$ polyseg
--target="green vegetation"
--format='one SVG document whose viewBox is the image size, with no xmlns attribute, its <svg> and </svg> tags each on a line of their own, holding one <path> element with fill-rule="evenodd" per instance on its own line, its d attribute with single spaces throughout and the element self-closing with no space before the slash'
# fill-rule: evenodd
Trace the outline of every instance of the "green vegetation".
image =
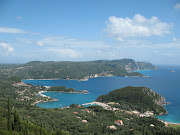
<svg viewBox="0 0 180 135">
<path fill-rule="evenodd" d="M 113 111 L 104 109 L 103 107 L 97 106 L 84 107 L 79 105 L 71 105 L 70 108 L 58 109 L 59 108 L 52 109 L 48 109 L 40 108 L 34 105 L 30 105 L 35 101 L 41 97 L 35 96 L 35 92 L 36 93 L 44 88 L 40 86 L 24 85 L 12 85 L 8 78 L 0 81 L 0 134 L 5 135 L 69 135 L 107 135 L 111 134 L 116 135 L 122 134 L 123 135 L 135 135 L 133 134 L 142 135 L 146 134 L 149 135 L 158 135 L 162 134 L 171 135 L 180 135 L 180 129 L 178 128 L 165 127 L 164 123 L 160 122 L 157 118 L 149 117 L 138 117 L 134 114 L 131 114 L 124 110 L 119 110 Z M 119 126 L 113 122 L 117 120 L 123 120 L 124 125 Z M 114 125 L 118 129 L 110 129 L 107 127 Z M 24 96 L 28 96 L 28 94 L 30 99 L 26 99 L 22 100 Z M 150 126 L 153 123 L 154 127 Z"/>
<path fill-rule="evenodd" d="M 52 91 L 61 92 L 77 92 L 72 88 L 67 88 L 64 86 L 53 86 L 49 88 L 48 91 Z"/>
<path fill-rule="evenodd" d="M 58 79 L 56 78 L 63 79 L 87 79 L 92 77 L 109 76 L 144 76 L 141 74 L 136 72 L 132 72 L 130 71 L 141 70 L 149 69 L 153 69 L 157 68 L 153 65 L 149 63 L 141 62 L 137 62 L 131 59 L 123 59 L 121 60 L 114 60 L 110 61 L 106 60 L 93 61 L 85 62 L 53 62 L 51 61 L 47 62 L 35 61 L 20 65 L 13 66 L 9 66 L 9 69 L 7 65 L 3 66 L 2 64 L 0 67 L 3 68 L 4 66 L 4 69 L 0 69 L 0 76 L 4 77 L 17 76 L 21 78 L 22 79 Z"/>
<path fill-rule="evenodd" d="M 7 126 L 8 130 L 12 131 L 10 130 L 12 130 L 11 117 L 11 107 L 9 99 L 9 96 L 8 98 L 8 113 L 7 122 Z"/>
<path fill-rule="evenodd" d="M 68 93 L 88 93 L 88 91 L 86 90 L 81 91 L 79 90 L 74 90 L 74 88 L 67 88 L 64 86 L 52 86 L 48 89 L 46 90 L 49 91 L 59 92 Z"/>
<path fill-rule="evenodd" d="M 109 94 L 100 96 L 96 99 L 96 101 L 109 103 L 107 102 L 113 102 L 120 103 L 120 106 L 118 106 L 122 109 L 131 110 L 137 110 L 141 112 L 150 111 L 154 111 L 155 115 L 156 113 L 157 115 L 166 113 L 166 111 L 161 105 L 166 104 L 165 99 L 153 91 L 148 88 L 144 87 L 133 87 L 130 86 L 116 90 L 110 92 Z"/>
<path fill-rule="evenodd" d="M 26 121 L 21 120 L 16 110 L 15 109 L 12 113 L 11 110 L 12 106 L 10 106 L 9 99 L 8 100 L 8 113 L 7 110 L 1 107 L 0 108 L 0 134 L 3 135 L 68 135 L 69 133 L 65 131 L 61 130 L 54 131 L 50 131 L 43 127 L 36 124 L 29 123 L 28 121 L 24 122 Z"/>
<path fill-rule="evenodd" d="M 174 124 L 169 124 L 169 128 L 170 127 L 178 129 L 180 128 L 180 125 Z"/>
</svg>

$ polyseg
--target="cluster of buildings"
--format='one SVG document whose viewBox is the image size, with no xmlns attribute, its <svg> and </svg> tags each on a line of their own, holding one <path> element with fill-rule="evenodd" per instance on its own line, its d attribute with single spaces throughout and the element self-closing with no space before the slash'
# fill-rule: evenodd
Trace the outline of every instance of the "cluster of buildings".
<svg viewBox="0 0 180 135">
<path fill-rule="evenodd" d="M 122 120 L 117 120 L 113 122 L 115 123 L 115 124 L 119 126 L 123 126 L 124 124 Z M 118 128 L 117 127 L 113 125 L 111 126 L 106 127 L 109 129 L 110 129 L 114 130 Z"/>
<path fill-rule="evenodd" d="M 11 85 L 18 87 L 21 86 L 30 86 L 26 84 L 22 81 L 20 82 L 18 82 Z"/>
<path fill-rule="evenodd" d="M 153 111 L 147 111 L 143 113 L 138 112 L 140 111 L 134 110 L 136 111 L 132 111 L 132 113 L 137 115 L 139 117 L 151 117 L 155 114 L 154 113 Z"/>
</svg>

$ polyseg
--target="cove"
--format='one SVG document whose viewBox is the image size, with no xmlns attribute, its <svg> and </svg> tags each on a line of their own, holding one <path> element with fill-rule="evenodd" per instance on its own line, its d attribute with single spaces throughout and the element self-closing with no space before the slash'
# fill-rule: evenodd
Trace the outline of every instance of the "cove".
<svg viewBox="0 0 180 135">
<path fill-rule="evenodd" d="M 42 93 L 53 98 L 56 98 L 60 100 L 56 102 L 41 103 L 37 104 L 39 107 L 46 108 L 59 108 L 68 106 L 72 104 L 81 104 L 89 102 L 93 102 L 97 97 L 101 95 L 106 94 L 111 91 L 117 89 L 122 88 L 127 86 L 146 87 L 150 88 L 159 94 L 165 97 L 167 102 L 168 101 L 170 102 L 170 104 L 165 106 L 165 107 L 169 113 L 168 115 L 160 116 L 158 116 L 158 118 L 169 122 L 180 123 L 180 84 L 179 86 L 180 80 L 180 66 L 156 66 L 160 69 L 156 70 L 149 70 L 137 71 L 141 73 L 142 73 L 146 76 L 150 76 L 148 77 L 105 77 L 91 78 L 87 81 L 67 80 L 23 80 L 26 84 L 30 83 L 33 85 L 59 86 L 65 86 L 69 88 L 73 88 L 76 90 L 87 90 L 91 93 L 87 94 L 78 94 L 64 93 L 50 92 Z M 171 71 L 176 71 L 174 72 L 169 72 Z"/>
</svg>

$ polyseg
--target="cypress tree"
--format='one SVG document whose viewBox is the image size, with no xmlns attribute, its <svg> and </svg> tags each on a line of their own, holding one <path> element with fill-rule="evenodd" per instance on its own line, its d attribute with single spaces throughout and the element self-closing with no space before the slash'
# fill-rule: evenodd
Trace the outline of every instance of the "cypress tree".
<svg viewBox="0 0 180 135">
<path fill-rule="evenodd" d="M 7 118 L 8 118 L 7 122 L 7 126 L 8 130 L 12 130 L 11 116 L 11 106 L 10 101 L 8 96 L 8 114 Z"/>
<path fill-rule="evenodd" d="M 19 132 L 20 130 L 20 123 L 21 125 L 18 114 L 17 113 L 15 109 L 14 116 L 14 130 L 15 130 Z"/>
<path fill-rule="evenodd" d="M 42 130 L 40 126 L 40 135 L 42 135 Z"/>
<path fill-rule="evenodd" d="M 25 125 L 25 131 L 24 135 L 29 135 L 28 124 L 27 122 Z"/>
</svg>

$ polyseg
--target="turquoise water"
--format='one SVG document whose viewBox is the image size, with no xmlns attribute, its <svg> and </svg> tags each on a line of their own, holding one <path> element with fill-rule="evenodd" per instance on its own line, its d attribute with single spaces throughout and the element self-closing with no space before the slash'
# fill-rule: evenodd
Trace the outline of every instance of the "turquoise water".
<svg viewBox="0 0 180 135">
<path fill-rule="evenodd" d="M 109 92 L 113 90 L 127 86 L 143 86 L 148 87 L 152 89 L 166 98 L 166 101 L 172 102 L 170 104 L 165 106 L 169 113 L 168 115 L 161 116 L 157 117 L 165 121 L 180 123 L 180 66 L 158 66 L 159 70 L 150 70 L 138 71 L 149 77 L 106 77 L 92 78 L 87 81 L 67 80 L 24 80 L 25 83 L 30 83 L 34 85 L 58 86 L 65 86 L 69 88 L 73 88 L 77 90 L 87 90 L 91 93 L 87 94 L 75 94 L 65 93 L 49 92 L 43 93 L 46 95 L 55 98 L 59 99 L 60 100 L 56 102 L 42 103 L 36 104 L 39 106 L 45 108 L 59 108 L 71 105 L 72 104 L 81 104 L 94 101 L 99 95 L 107 94 Z M 176 72 L 171 72 L 169 71 L 173 70 Z"/>
<path fill-rule="evenodd" d="M 64 93 L 50 92 L 44 92 L 46 93 L 42 93 L 48 96 L 52 97 L 56 99 L 59 99 L 59 101 L 45 103 L 41 103 L 37 104 L 39 106 L 45 108 L 60 108 L 68 106 L 72 104 L 81 104 L 90 102 L 94 101 L 94 100 L 96 97 L 96 95 L 90 94 L 84 94 L 70 93 L 72 94 L 68 93 Z"/>
</svg>

